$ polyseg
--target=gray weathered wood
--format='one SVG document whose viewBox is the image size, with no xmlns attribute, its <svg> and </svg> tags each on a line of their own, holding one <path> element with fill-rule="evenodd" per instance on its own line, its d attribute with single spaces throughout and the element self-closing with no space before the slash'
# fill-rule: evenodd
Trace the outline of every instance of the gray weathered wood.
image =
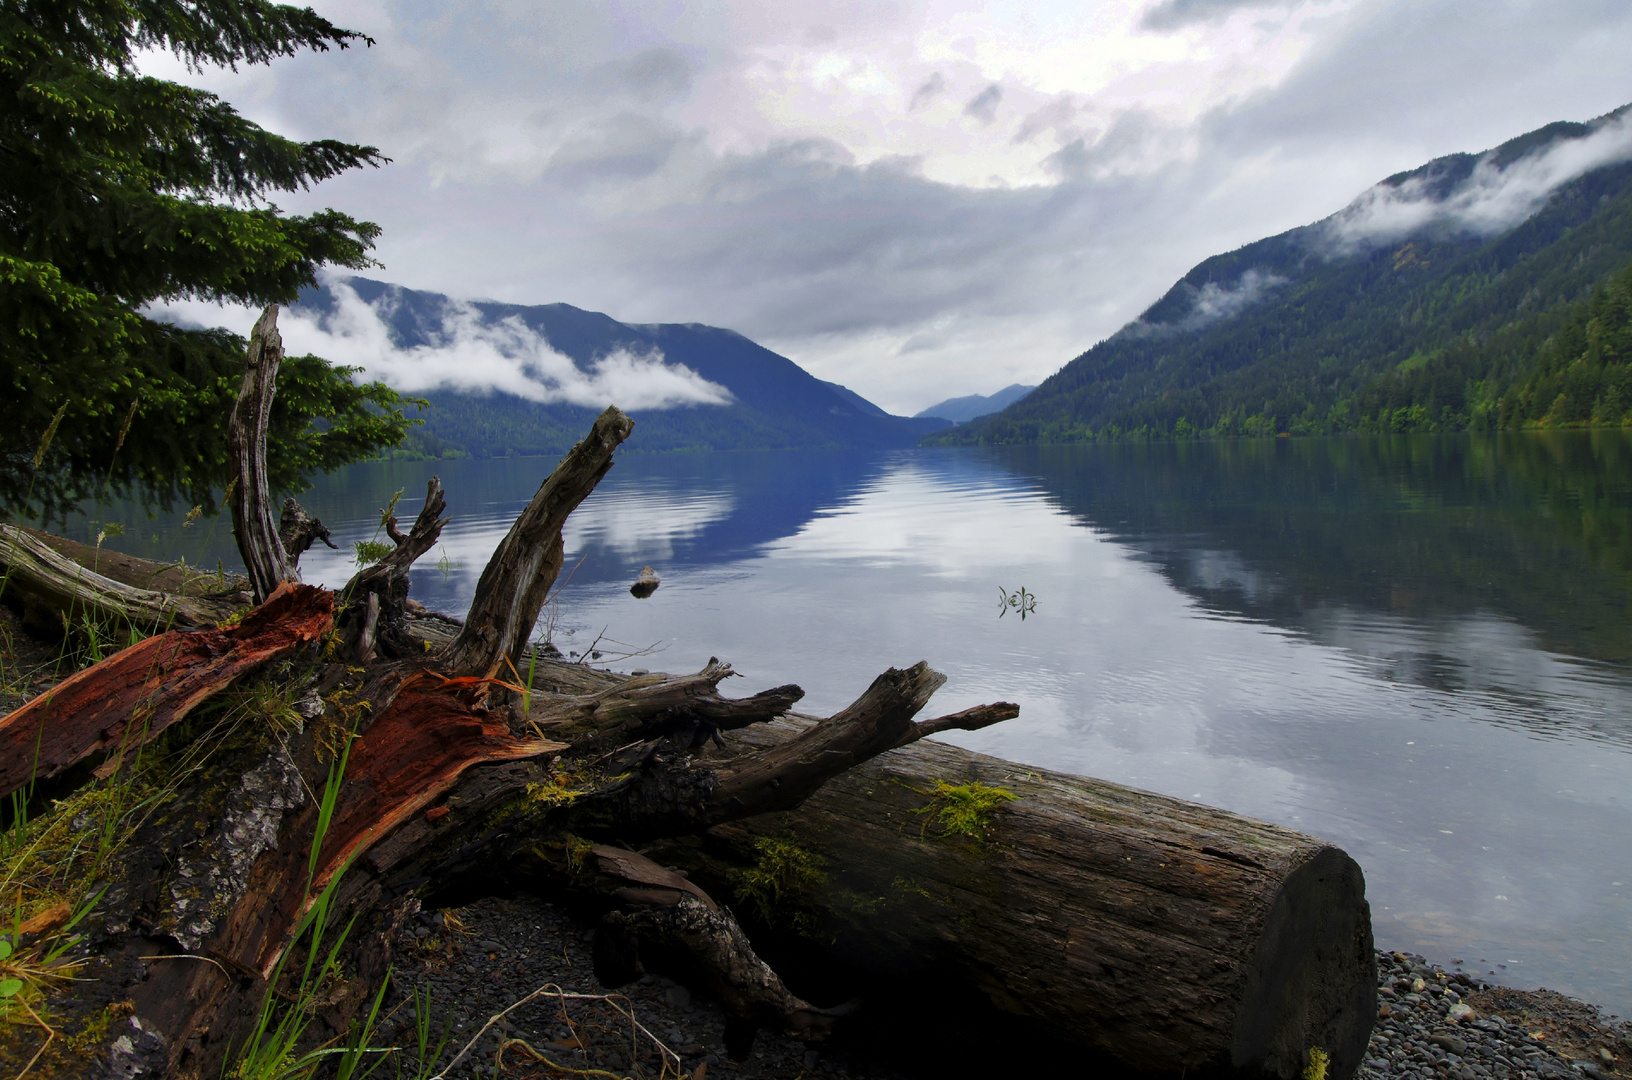
<svg viewBox="0 0 1632 1080">
<path fill-rule="evenodd" d="M 827 883 L 785 900 L 832 960 L 930 988 L 951 982 L 979 987 L 998 1009 L 1028 1018 L 1064 1041 L 1107 1053 L 1140 1071 L 1180 1074 L 1211 1070 L 1294 1079 L 1317 1046 L 1331 1055 L 1330 1077 L 1347 1078 L 1359 1066 L 1375 1015 L 1375 962 L 1361 870 L 1346 854 L 1314 837 L 1200 805 L 1102 781 L 1031 769 L 931 741 L 896 750 L 833 777 L 796 809 L 716 827 L 704 842 L 675 842 L 648 852 L 727 896 L 732 872 L 754 862 L 756 839 L 780 836 L 826 862 Z M 993 814 L 986 836 L 941 835 L 936 782 L 1001 786 L 1018 797 Z M 732 751 L 759 757 L 808 737 L 818 724 L 780 721 L 727 735 Z"/>
<path fill-rule="evenodd" d="M 97 624 L 110 623 L 120 626 L 133 626 L 145 632 L 211 626 L 231 612 L 234 604 L 136 587 L 98 573 L 65 556 L 30 531 L 8 524 L 0 524 L 0 573 L 5 595 L 38 612 L 33 621 L 40 624 L 55 623 L 58 630 L 71 627 L 84 617 Z"/>
<path fill-rule="evenodd" d="M 256 602 L 263 602 L 283 581 L 299 582 L 300 578 L 295 562 L 287 555 L 280 534 L 280 516 L 274 512 L 270 496 L 265 441 L 275 390 L 276 375 L 283 356 L 281 337 L 276 326 L 278 306 L 268 305 L 252 328 L 247 351 L 246 370 L 228 427 L 229 450 L 234 477 L 227 500 L 239 551 L 245 562 Z"/>
<path fill-rule="evenodd" d="M 631 433 L 634 422 L 614 406 L 600 414 L 588 435 L 571 450 L 546 479 L 483 569 L 465 624 L 445 658 L 449 669 L 464 674 L 489 678 L 498 673 L 507 657 L 515 665 L 521 658 L 550 589 L 560 571 L 564 557 L 561 530 L 569 514 L 587 497 L 612 465 L 612 453 Z"/>
</svg>

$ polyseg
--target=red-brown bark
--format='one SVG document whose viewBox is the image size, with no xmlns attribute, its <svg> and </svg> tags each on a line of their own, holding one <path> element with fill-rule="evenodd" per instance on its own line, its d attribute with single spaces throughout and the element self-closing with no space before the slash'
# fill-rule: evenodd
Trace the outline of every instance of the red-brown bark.
<svg viewBox="0 0 1632 1080">
<path fill-rule="evenodd" d="M 326 590 L 286 583 L 235 627 L 214 630 L 170 631 L 147 639 L 77 674 L 0 720 L 0 795 L 10 794 L 36 778 L 49 778 L 98 754 L 130 754 L 238 678 L 321 637 L 332 626 L 332 597 Z"/>
</svg>

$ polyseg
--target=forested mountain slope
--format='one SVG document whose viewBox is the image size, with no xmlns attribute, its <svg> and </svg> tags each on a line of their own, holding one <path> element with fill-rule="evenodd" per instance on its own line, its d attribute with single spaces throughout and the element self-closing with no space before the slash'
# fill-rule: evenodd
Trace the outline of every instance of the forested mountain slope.
<svg viewBox="0 0 1632 1080">
<path fill-rule="evenodd" d="M 1625 342 L 1632 298 L 1632 159 L 1631 106 L 1585 124 L 1555 123 L 1482 154 L 1456 154 L 1386 179 L 1334 216 L 1205 260 L 1132 323 L 1066 365 L 1026 398 L 989 419 L 929 437 L 945 443 L 1073 442 L 1099 438 L 1262 435 L 1360 430 L 1424 430 L 1632 422 Z"/>
<path fill-rule="evenodd" d="M 562 453 L 573 445 L 605 405 L 592 396 L 611 386 L 637 424 L 628 448 L 648 451 L 905 446 L 945 423 L 893 416 L 846 388 L 817 379 L 791 361 L 733 331 L 696 324 L 628 324 L 565 304 L 526 306 L 481 301 L 468 302 L 353 276 L 304 294 L 295 310 L 328 332 L 365 337 L 374 325 L 359 328 L 358 322 L 377 318 L 387 336 L 391 384 L 430 402 L 410 440 L 417 452 L 433 456 L 465 453 L 479 457 Z M 653 381 L 675 384 L 678 400 L 664 401 L 650 388 Z M 483 388 L 481 372 L 494 372 L 510 390 Z"/>
</svg>

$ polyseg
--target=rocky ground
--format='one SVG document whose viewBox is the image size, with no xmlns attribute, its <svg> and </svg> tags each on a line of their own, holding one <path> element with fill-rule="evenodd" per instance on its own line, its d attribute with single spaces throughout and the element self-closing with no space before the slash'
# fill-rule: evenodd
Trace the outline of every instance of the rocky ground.
<svg viewBox="0 0 1632 1080">
<path fill-rule="evenodd" d="M 419 947 L 412 963 L 397 967 L 404 987 L 428 986 L 436 1025 L 452 1024 L 445 1060 L 475 1040 L 450 1077 L 557 1077 L 577 1074 L 659 1077 L 666 1059 L 670 1075 L 703 1080 L 815 1080 L 819 1077 L 896 1080 L 914 1075 L 910 1066 L 897 1071 L 842 1043 L 813 1049 L 775 1034 L 761 1031 L 748 1058 L 735 1062 L 725 1047 L 725 1018 L 715 1003 L 662 976 L 650 975 L 612 995 L 597 984 L 590 967 L 590 932 L 554 906 L 534 897 L 483 900 L 451 912 L 421 915 Z M 1379 1017 L 1361 1075 L 1365 1080 L 1606 1080 L 1632 1076 L 1632 1024 L 1605 1017 L 1595 1008 L 1551 991 L 1519 991 L 1485 984 L 1466 974 L 1430 965 L 1421 956 L 1379 953 Z M 398 1045 L 412 1044 L 412 1003 L 403 1002 L 382 1032 Z M 566 998 L 552 991 L 514 1010 L 480 1035 L 488 1020 L 553 980 Z"/>
<path fill-rule="evenodd" d="M 415 956 L 397 960 L 398 986 L 404 991 L 429 990 L 433 1028 L 450 1032 L 443 1063 L 465 1052 L 448 1076 L 537 1078 L 582 1075 L 621 1077 L 689 1077 L 693 1080 L 764 1080 L 822 1076 L 863 1080 L 901 1080 L 897 1072 L 862 1059 L 840 1045 L 813 1049 L 772 1032 L 759 1032 L 746 1059 L 735 1062 L 726 1049 L 724 1015 L 716 1003 L 663 976 L 651 974 L 613 993 L 600 986 L 591 970 L 589 929 L 546 901 L 522 896 L 508 899 L 488 898 L 452 911 L 421 914 Z M 377 1044 L 407 1046 L 411 1057 L 418 1052 L 414 1001 L 406 996 L 382 1027 Z M 488 1027 L 488 1020 L 543 989 L 541 994 Z"/>
<path fill-rule="evenodd" d="M 1632 1076 L 1632 1023 L 1605 1016 L 1596 1008 L 1548 990 L 1521 991 L 1481 982 L 1469 975 L 1431 966 L 1421 956 L 1379 953 L 1379 1018 L 1360 1075 L 1367 1080 L 1384 1077 L 1405 1080 L 1507 1078 L 1589 1078 L 1593 1080 Z"/>
</svg>

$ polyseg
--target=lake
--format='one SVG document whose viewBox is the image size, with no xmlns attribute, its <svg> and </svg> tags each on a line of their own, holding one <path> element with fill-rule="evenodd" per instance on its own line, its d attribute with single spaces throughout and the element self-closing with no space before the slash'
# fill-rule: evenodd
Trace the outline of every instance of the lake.
<svg viewBox="0 0 1632 1080">
<path fill-rule="evenodd" d="M 568 581 L 553 612 L 552 637 L 564 652 L 599 648 L 619 669 L 695 670 L 716 654 L 745 676 L 726 687 L 742 695 L 793 680 L 808 692 L 800 708 L 825 713 L 843 707 L 883 669 L 925 659 L 949 676 L 931 715 L 997 699 L 1020 702 L 1021 718 L 953 741 L 1012 761 L 1114 780 L 1299 828 L 1346 848 L 1365 869 L 1378 942 L 1519 987 L 1548 986 L 1632 1015 L 1632 434 L 1560 432 L 1519 435 L 1317 439 L 868 453 L 628 454 L 568 523 Z M 401 516 L 412 518 L 431 472 L 442 474 L 453 524 L 414 574 L 413 595 L 434 608 L 462 614 L 486 558 L 554 462 L 506 460 L 361 465 L 325 479 L 301 499 L 346 545 L 376 535 L 377 509 L 402 487 Z M 101 515 L 128 526 L 109 546 L 203 564 L 237 561 L 226 523 L 132 516 L 126 509 Z M 320 549 L 303 562 L 307 580 L 338 586 L 351 574 L 350 553 Z M 650 600 L 634 600 L 627 587 L 648 563 L 664 580 Z M 1001 594 L 1024 588 L 1037 599 L 1034 613 L 999 615 Z"/>
</svg>

